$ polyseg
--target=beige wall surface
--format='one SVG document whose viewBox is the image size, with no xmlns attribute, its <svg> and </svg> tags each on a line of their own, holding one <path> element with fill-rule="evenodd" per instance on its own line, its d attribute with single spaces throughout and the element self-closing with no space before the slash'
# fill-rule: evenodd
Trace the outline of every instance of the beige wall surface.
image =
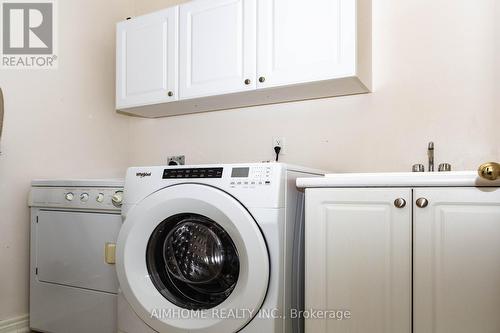
<svg viewBox="0 0 500 333">
<path fill-rule="evenodd" d="M 131 123 L 130 137 L 132 162 L 139 165 L 164 163 L 168 154 L 185 154 L 189 163 L 258 161 L 271 159 L 273 155 L 271 144 L 273 136 L 286 137 L 286 153 L 281 161 L 312 166 L 334 171 L 354 172 L 359 171 L 408 171 L 415 162 L 425 163 L 427 142 L 433 140 L 436 144 L 436 162 L 450 162 L 455 170 L 474 169 L 482 162 L 489 160 L 500 160 L 500 95 L 497 91 L 500 77 L 500 3 L 494 0 L 467 1 L 463 0 L 375 0 L 373 4 L 373 62 L 374 94 L 275 105 L 151 120 L 136 120 Z M 136 15 L 181 2 L 170 0 L 135 0 Z"/>
<path fill-rule="evenodd" d="M 60 178 L 123 177 L 128 161 L 127 135 L 129 118 L 114 113 L 115 23 L 125 17 L 133 6 L 132 2 L 117 0 L 106 1 L 92 0 L 74 0 L 70 1 L 59 1 L 59 68 L 55 70 L 0 70 L 0 85 L 3 89 L 5 98 L 5 127 L 1 145 L 3 149 L 0 158 L 0 320 L 28 313 L 29 239 L 29 212 L 27 203 L 30 180 L 37 178 Z"/>
</svg>

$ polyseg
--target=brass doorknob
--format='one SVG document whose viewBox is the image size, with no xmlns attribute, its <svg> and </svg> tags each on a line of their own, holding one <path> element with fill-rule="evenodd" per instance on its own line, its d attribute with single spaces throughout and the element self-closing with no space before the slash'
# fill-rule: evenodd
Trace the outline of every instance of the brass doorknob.
<svg viewBox="0 0 500 333">
<path fill-rule="evenodd" d="M 478 171 L 479 176 L 485 179 L 493 181 L 498 179 L 499 177 L 500 179 L 500 165 L 499 163 L 491 162 L 490 162 L 482 164 L 479 168 Z"/>
</svg>

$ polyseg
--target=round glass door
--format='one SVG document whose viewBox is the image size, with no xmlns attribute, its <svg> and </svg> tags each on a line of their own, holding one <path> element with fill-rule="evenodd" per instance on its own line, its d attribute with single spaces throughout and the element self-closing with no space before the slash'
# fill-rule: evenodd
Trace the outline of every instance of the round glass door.
<svg viewBox="0 0 500 333">
<path fill-rule="evenodd" d="M 234 289 L 237 282 L 240 270 L 240 264 L 237 249 L 227 232 L 217 223 L 208 217 L 197 214 L 184 213 L 172 216 L 161 222 L 151 235 L 146 249 L 147 268 L 154 285 L 161 294 L 169 301 L 182 308 L 193 310 L 198 310 L 214 308 L 228 298 Z"/>
<path fill-rule="evenodd" d="M 117 242 L 117 264 L 116 268 L 122 294 L 134 311 L 145 323 L 158 332 L 185 333 L 231 333 L 238 332 L 249 323 L 261 307 L 267 294 L 270 274 L 269 255 L 263 233 L 254 218 L 242 204 L 230 195 L 214 187 L 198 184 L 178 184 L 154 192 L 135 205 L 128 211 Z M 232 318 L 219 318 L 216 309 L 251 309 L 246 315 Z M 204 315 L 200 317 L 179 318 L 175 315 L 184 309 Z M 154 316 L 155 312 L 166 315 Z"/>
</svg>

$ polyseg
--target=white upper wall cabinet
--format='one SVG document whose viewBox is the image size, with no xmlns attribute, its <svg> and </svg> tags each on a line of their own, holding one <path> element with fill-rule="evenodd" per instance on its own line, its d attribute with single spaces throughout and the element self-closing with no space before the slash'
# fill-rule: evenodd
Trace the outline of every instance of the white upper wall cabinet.
<svg viewBox="0 0 500 333">
<path fill-rule="evenodd" d="M 180 6 L 180 96 L 182 99 L 238 92 L 255 89 L 256 63 L 256 0 L 197 0 Z"/>
<path fill-rule="evenodd" d="M 118 24 L 117 77 L 117 109 L 126 113 L 147 117 L 158 117 L 251 106 L 356 94 L 370 92 L 371 85 L 371 0 L 193 0 L 176 7 L 123 22 Z"/>
<path fill-rule="evenodd" d="M 258 7 L 258 65 L 259 87 L 263 88 L 325 80 L 356 75 L 356 2 L 352 0 L 259 0 Z"/>
<path fill-rule="evenodd" d="M 117 70 L 116 103 L 118 109 L 158 103 L 170 102 L 177 100 L 178 56 L 178 6 L 125 21 L 118 24 L 117 31 Z"/>
</svg>

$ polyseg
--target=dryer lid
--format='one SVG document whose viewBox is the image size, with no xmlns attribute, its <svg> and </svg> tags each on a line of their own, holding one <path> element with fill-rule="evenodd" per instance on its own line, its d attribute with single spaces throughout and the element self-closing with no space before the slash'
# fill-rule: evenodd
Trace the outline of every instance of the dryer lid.
<svg viewBox="0 0 500 333">
<path fill-rule="evenodd" d="M 117 273 L 124 296 L 138 315 L 155 330 L 181 333 L 190 332 L 209 332 L 232 333 L 238 331 L 251 321 L 261 307 L 267 292 L 269 280 L 269 256 L 264 238 L 256 222 L 247 210 L 236 199 L 224 192 L 211 186 L 196 184 L 180 184 L 157 191 L 141 202 L 130 211 L 120 233 L 117 246 Z M 237 312 L 243 315 L 233 317 L 221 316 L 221 309 Z M 177 316 L 192 309 L 190 318 Z"/>
</svg>

